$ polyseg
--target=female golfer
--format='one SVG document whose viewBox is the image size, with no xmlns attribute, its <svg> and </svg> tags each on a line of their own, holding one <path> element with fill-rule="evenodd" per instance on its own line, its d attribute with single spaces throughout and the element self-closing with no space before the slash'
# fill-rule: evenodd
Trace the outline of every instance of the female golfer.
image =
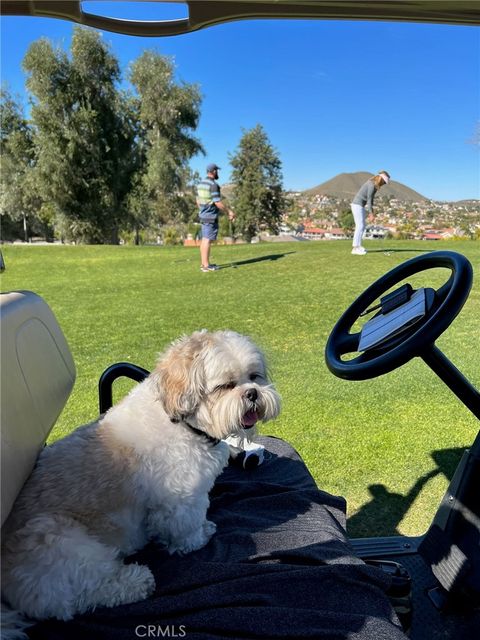
<svg viewBox="0 0 480 640">
<path fill-rule="evenodd" d="M 371 178 L 364 183 L 355 196 L 351 204 L 351 208 L 355 224 L 355 230 L 353 239 L 352 254 L 357 255 L 365 255 L 368 251 L 361 245 L 363 234 L 365 229 L 366 211 L 373 215 L 373 200 L 378 189 L 384 185 L 389 183 L 390 177 L 387 171 L 383 170 Z"/>
</svg>

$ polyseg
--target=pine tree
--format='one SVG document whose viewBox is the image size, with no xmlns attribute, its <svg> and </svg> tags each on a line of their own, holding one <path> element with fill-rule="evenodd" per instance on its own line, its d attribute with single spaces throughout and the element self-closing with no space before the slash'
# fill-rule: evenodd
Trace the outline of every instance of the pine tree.
<svg viewBox="0 0 480 640">
<path fill-rule="evenodd" d="M 249 241 L 262 230 L 267 229 L 272 232 L 277 232 L 284 206 L 282 167 L 278 153 L 271 145 L 267 135 L 262 126 L 259 124 L 251 130 L 244 131 L 235 155 L 230 157 L 230 161 L 233 168 L 232 179 L 234 184 L 233 195 L 233 205 L 236 215 L 235 227 L 244 235 L 245 239 Z"/>
</svg>

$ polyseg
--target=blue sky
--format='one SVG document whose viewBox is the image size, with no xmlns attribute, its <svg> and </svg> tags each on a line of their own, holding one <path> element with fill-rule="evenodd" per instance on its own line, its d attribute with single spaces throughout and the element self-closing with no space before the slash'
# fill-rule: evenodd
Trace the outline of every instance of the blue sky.
<svg viewBox="0 0 480 640">
<path fill-rule="evenodd" d="M 233 22 L 179 37 L 141 38 L 104 32 L 104 40 L 109 43 L 123 70 L 148 47 L 175 58 L 178 81 L 199 83 L 203 97 L 201 122 L 197 132 L 208 155 L 192 159 L 191 166 L 203 173 L 206 162 L 214 161 L 222 167 L 220 182 L 228 182 L 230 173 L 229 155 L 236 151 L 243 130 L 262 124 L 283 162 L 284 187 L 297 190 L 313 187 L 343 172 L 388 170 L 393 178 L 438 201 L 480 197 L 480 147 L 471 143 L 480 117 L 480 30 L 473 27 L 375 22 L 323 21 L 260 21 Z M 45 35 L 68 50 L 73 24 L 62 20 L 4 16 L 1 21 L 1 76 L 13 92 L 25 98 L 22 60 L 31 42 Z M 87 11 L 132 18 L 153 19 L 159 17 L 156 3 L 83 2 Z M 164 18 L 181 17 L 185 11 L 182 6 L 160 7 Z"/>
</svg>

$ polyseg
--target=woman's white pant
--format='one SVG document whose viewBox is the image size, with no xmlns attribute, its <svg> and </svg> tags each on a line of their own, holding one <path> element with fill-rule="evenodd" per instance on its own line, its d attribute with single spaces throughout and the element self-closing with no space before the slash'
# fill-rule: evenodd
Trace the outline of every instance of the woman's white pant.
<svg viewBox="0 0 480 640">
<path fill-rule="evenodd" d="M 366 213 L 365 209 L 362 205 L 356 204 L 351 204 L 351 208 L 355 224 L 355 229 L 352 246 L 355 247 L 360 247 L 362 243 L 362 239 L 365 228 Z"/>
</svg>

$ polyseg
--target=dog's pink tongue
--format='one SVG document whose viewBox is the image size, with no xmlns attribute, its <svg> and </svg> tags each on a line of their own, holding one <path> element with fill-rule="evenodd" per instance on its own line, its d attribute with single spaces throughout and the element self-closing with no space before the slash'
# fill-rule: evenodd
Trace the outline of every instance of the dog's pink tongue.
<svg viewBox="0 0 480 640">
<path fill-rule="evenodd" d="M 252 410 L 250 410 L 243 416 L 243 420 L 242 420 L 244 428 L 249 428 L 253 427 L 258 420 L 258 416 L 256 411 Z"/>
</svg>

